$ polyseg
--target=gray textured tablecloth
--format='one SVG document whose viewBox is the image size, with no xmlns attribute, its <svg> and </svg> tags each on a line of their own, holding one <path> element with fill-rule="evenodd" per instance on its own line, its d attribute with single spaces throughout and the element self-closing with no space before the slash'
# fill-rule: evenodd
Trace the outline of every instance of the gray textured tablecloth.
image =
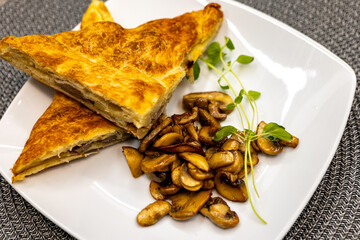
<svg viewBox="0 0 360 240">
<path fill-rule="evenodd" d="M 285 239 L 360 239 L 360 185 L 359 181 L 360 175 L 359 129 L 360 123 L 359 99 L 360 100 L 359 88 L 357 88 L 356 95 L 345 131 L 335 156 L 330 166 L 316 191 L 310 201 L 288 233 Z M 298 30 L 323 45 L 348 63 L 356 72 L 358 85 L 360 73 L 360 0 L 239 0 L 243 3 L 270 15 Z M 0 6 L 0 38 L 10 35 L 20 36 L 31 34 L 52 34 L 71 29 L 79 22 L 90 1 L 56 0 L 52 1 L 38 0 L 8 0 L 4 5 Z M 0 176 L 0 239 L 71 239 L 72 237 L 43 216 L 21 197 L 4 179 Z M 4 61 L 0 60 L 0 119 L 3 115 L 10 103 L 28 78 L 26 74 L 16 69 Z"/>
</svg>

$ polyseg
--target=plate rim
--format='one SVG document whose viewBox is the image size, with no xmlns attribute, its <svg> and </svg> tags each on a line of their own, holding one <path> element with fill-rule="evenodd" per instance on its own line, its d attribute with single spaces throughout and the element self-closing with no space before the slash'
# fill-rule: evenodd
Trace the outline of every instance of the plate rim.
<svg viewBox="0 0 360 240">
<path fill-rule="evenodd" d="M 336 153 L 345 130 L 349 116 L 353 107 L 353 104 L 356 91 L 356 74 L 349 64 L 322 45 L 300 31 L 277 19 L 261 11 L 242 3 L 232 0 L 215 0 L 215 2 L 223 2 L 237 7 L 255 15 L 256 16 L 261 18 L 268 22 L 273 24 L 279 27 L 283 30 L 295 36 L 318 50 L 336 62 L 349 72 L 350 76 L 347 80 L 350 84 L 350 89 L 352 93 L 347 99 L 346 112 L 346 116 L 343 117 L 341 124 L 341 130 L 338 134 L 335 141 L 334 146 L 331 150 L 331 152 L 325 162 L 324 166 L 316 177 L 316 180 L 301 203 L 296 209 L 291 216 L 291 220 L 282 229 L 277 235 L 279 239 L 284 237 L 300 216 L 301 212 L 303 212 L 320 183 L 329 167 Z M 61 222 L 56 220 L 52 215 L 47 213 L 47 211 L 42 208 L 15 185 L 11 181 L 1 169 L 0 173 L 9 184 L 18 193 L 38 211 L 43 215 L 70 235 L 78 239 L 83 239 L 79 235 Z M 9 109 L 12 109 L 18 97 L 20 97 L 25 85 L 28 84 L 29 78 L 21 88 L 7 108 L 0 120 L 1 121 L 7 114 Z M 204 6 L 213 1 L 199 0 L 197 2 Z M 109 1 L 113 1 L 115 0 L 110 0 L 104 3 L 107 5 Z"/>
</svg>

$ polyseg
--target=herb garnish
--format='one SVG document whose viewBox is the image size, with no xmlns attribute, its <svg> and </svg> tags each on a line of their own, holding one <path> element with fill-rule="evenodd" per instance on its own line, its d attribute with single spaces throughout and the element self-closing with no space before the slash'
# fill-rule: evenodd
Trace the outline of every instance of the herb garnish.
<svg viewBox="0 0 360 240">
<path fill-rule="evenodd" d="M 256 129 L 259 122 L 258 117 L 258 109 L 255 101 L 261 96 L 260 92 L 253 90 L 246 90 L 243 84 L 233 69 L 234 64 L 240 64 L 245 65 L 251 63 L 254 59 L 254 57 L 245 55 L 239 55 L 235 61 L 229 61 L 225 62 L 224 58 L 227 54 L 223 51 L 227 49 L 232 51 L 236 48 L 229 37 L 225 37 L 225 43 L 221 46 L 219 42 L 214 42 L 209 45 L 206 51 L 207 58 L 201 58 L 202 61 L 211 69 L 217 72 L 220 76 L 217 82 L 222 90 L 230 90 L 234 97 L 234 103 L 231 103 L 226 106 L 226 110 L 237 109 L 241 122 L 241 127 L 240 129 L 234 126 L 223 126 L 215 133 L 214 141 L 220 141 L 230 135 L 235 134 L 241 139 L 245 141 L 246 146 L 244 156 L 244 160 L 245 180 L 249 201 L 256 216 L 264 223 L 266 223 L 266 221 L 260 217 L 255 208 L 252 201 L 249 189 L 248 180 L 247 167 L 249 162 L 252 175 L 252 182 L 256 195 L 259 197 L 255 184 L 252 160 L 251 151 L 251 142 L 263 137 L 271 141 L 276 141 L 283 140 L 288 141 L 292 138 L 291 134 L 286 131 L 285 128 L 273 122 L 267 124 L 260 135 L 256 133 Z M 225 77 L 230 73 L 236 80 L 241 89 L 238 94 L 235 89 L 227 77 Z M 252 111 L 251 117 L 250 119 L 244 108 L 243 103 L 244 98 L 249 103 Z M 221 68 L 216 67 L 221 62 Z M 200 67 L 196 71 L 200 72 Z M 195 67 L 194 69 L 194 76 L 195 74 Z"/>
</svg>

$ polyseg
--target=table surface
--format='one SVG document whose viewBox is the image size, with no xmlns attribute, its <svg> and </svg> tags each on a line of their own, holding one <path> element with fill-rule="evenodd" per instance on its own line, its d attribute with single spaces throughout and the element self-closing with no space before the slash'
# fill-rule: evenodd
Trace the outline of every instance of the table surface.
<svg viewBox="0 0 360 240">
<path fill-rule="evenodd" d="M 360 239 L 360 152 L 359 137 L 360 117 L 359 101 L 360 97 L 358 86 L 355 97 L 345 131 L 336 153 L 323 179 L 309 202 L 284 239 Z M 313 39 L 334 53 L 350 65 L 354 69 L 359 85 L 360 67 L 360 0 L 240 0 L 238 1 L 259 10 L 285 23 Z M 20 0 L 0 0 L 0 39 L 9 35 L 21 36 L 31 34 L 52 34 L 71 29 L 78 24 L 89 3 L 83 0 L 74 1 L 70 0 L 55 1 L 37 0 L 32 1 Z M 20 196 L 4 179 L 0 176 L 0 239 L 72 239 L 72 237 L 42 215 Z M 11 102 L 28 78 L 26 74 L 16 69 L 4 61 L 0 59 L 0 120 Z"/>
</svg>

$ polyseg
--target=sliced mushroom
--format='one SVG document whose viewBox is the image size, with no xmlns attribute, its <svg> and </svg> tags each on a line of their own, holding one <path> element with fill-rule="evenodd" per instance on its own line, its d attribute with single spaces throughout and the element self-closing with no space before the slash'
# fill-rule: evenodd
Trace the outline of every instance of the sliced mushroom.
<svg viewBox="0 0 360 240">
<path fill-rule="evenodd" d="M 208 101 L 215 101 L 220 105 L 220 109 L 225 109 L 228 104 L 233 103 L 233 102 L 232 98 L 228 95 L 224 93 L 215 91 L 211 92 L 201 92 L 191 93 L 183 96 L 183 104 L 185 108 L 189 108 L 190 109 L 196 104 L 194 104 L 199 98 L 205 99 Z M 225 113 L 229 114 L 232 110 L 229 110 Z M 199 105 L 195 105 L 197 106 L 199 107 Z M 205 102 L 204 100 L 201 101 Z"/>
<path fill-rule="evenodd" d="M 237 177 L 237 175 L 234 175 L 230 173 L 220 171 L 215 175 L 214 184 L 215 182 L 215 187 L 218 193 L 222 196 L 229 200 L 234 201 L 241 202 L 245 202 L 248 198 L 245 182 L 242 179 Z"/>
<path fill-rule="evenodd" d="M 243 179 L 245 176 L 245 168 L 243 167 L 237 175 L 237 177 Z M 251 170 L 248 166 L 246 169 L 247 174 L 249 174 L 249 173 Z"/>
<path fill-rule="evenodd" d="M 219 148 L 217 147 L 212 147 L 208 148 L 205 152 L 205 156 L 207 160 L 209 160 L 213 154 L 219 151 Z"/>
<path fill-rule="evenodd" d="M 276 155 L 282 152 L 284 146 L 277 141 L 271 141 L 263 137 L 259 137 L 256 141 L 257 141 L 257 145 L 262 152 L 267 154 L 270 155 Z M 268 125 L 263 121 L 261 121 L 258 126 L 257 131 L 257 135 L 261 135 L 265 126 Z"/>
<path fill-rule="evenodd" d="M 230 210 L 230 208 L 224 200 L 219 197 L 214 197 L 216 198 L 210 198 L 208 201 L 200 211 L 201 214 L 208 218 L 215 224 L 220 227 L 225 229 L 234 227 L 239 223 L 239 219 L 237 214 L 236 213 L 236 212 Z"/>
<path fill-rule="evenodd" d="M 227 139 L 221 147 L 222 150 L 229 151 L 235 151 L 239 150 L 240 146 L 240 145 L 239 141 L 238 141 L 234 139 Z"/>
<path fill-rule="evenodd" d="M 147 206 L 142 210 L 140 212 L 137 216 L 137 221 L 139 225 L 144 226 L 150 226 L 154 224 L 159 221 L 162 217 L 168 214 L 171 208 L 171 204 L 165 201 L 164 201 L 159 200 L 152 203 Z"/>
<path fill-rule="evenodd" d="M 247 165 L 250 166 L 252 165 L 249 165 L 252 163 L 253 166 L 257 165 L 259 162 L 258 154 L 256 153 L 251 153 L 251 162 L 250 164 L 250 160 L 248 157 L 247 161 Z"/>
<path fill-rule="evenodd" d="M 165 200 L 166 196 L 161 193 L 160 190 L 160 184 L 154 181 L 151 181 L 149 187 L 150 193 L 155 200 Z"/>
<path fill-rule="evenodd" d="M 205 110 L 200 108 L 199 110 L 200 122 L 205 126 L 211 126 L 215 128 L 220 129 L 220 124 L 214 117 L 210 115 L 210 113 Z"/>
<path fill-rule="evenodd" d="M 197 213 L 209 199 L 211 195 L 211 190 L 203 190 L 205 191 L 192 192 L 184 191 L 168 197 L 172 201 L 172 205 L 169 214 L 173 219 L 178 220 L 185 220 L 189 219 L 197 214 Z"/>
<path fill-rule="evenodd" d="M 218 102 L 214 101 L 210 101 L 210 104 L 208 106 L 208 110 L 211 116 L 212 116 L 216 119 L 220 121 L 222 121 L 226 119 L 227 118 L 227 114 L 225 113 L 221 113 L 220 110 L 220 106 Z"/>
<path fill-rule="evenodd" d="M 182 125 L 185 124 L 196 121 L 198 118 L 198 106 L 197 108 L 196 106 L 192 108 L 192 114 L 190 115 L 188 115 L 184 117 L 179 120 L 178 124 Z"/>
<path fill-rule="evenodd" d="M 213 179 L 206 179 L 204 180 L 203 181 L 203 186 L 202 188 L 206 190 L 210 190 L 214 188 L 215 186 Z"/>
<path fill-rule="evenodd" d="M 159 147 L 158 149 L 165 152 L 170 153 L 175 153 L 188 152 L 192 152 L 204 155 L 204 152 L 202 147 L 200 143 L 193 141 L 195 142 L 189 142 L 176 144 L 167 146 Z"/>
<path fill-rule="evenodd" d="M 238 174 L 241 170 L 243 167 L 244 161 L 243 156 L 240 151 L 233 151 L 232 153 L 234 157 L 234 162 L 231 164 L 227 166 L 219 168 L 218 170 L 226 172 L 229 172 L 234 174 Z"/>
<path fill-rule="evenodd" d="M 158 182 L 156 183 L 161 183 L 165 181 L 166 179 L 167 181 L 167 172 L 145 172 L 145 173 L 151 181 Z"/>
<path fill-rule="evenodd" d="M 193 140 L 198 141 L 199 141 L 199 138 L 196 130 L 193 123 L 188 123 L 184 126 L 188 134 L 188 136 L 190 136 Z"/>
<path fill-rule="evenodd" d="M 162 136 L 162 137 L 155 141 L 154 145 L 152 146 L 156 148 L 157 147 L 167 146 L 182 142 L 183 140 L 183 136 L 179 134 L 174 132 L 170 132 Z"/>
<path fill-rule="evenodd" d="M 181 166 L 181 170 L 179 180 L 182 186 L 186 189 L 190 191 L 197 191 L 201 188 L 203 183 L 201 180 L 197 180 L 191 177 L 192 176 L 188 173 L 188 169 L 186 164 L 185 163 Z"/>
<path fill-rule="evenodd" d="M 181 126 L 177 124 L 175 124 L 172 128 L 173 132 L 178 133 L 178 134 L 183 136 L 183 131 Z"/>
<path fill-rule="evenodd" d="M 182 187 L 179 187 L 172 183 L 165 184 L 161 183 L 163 184 L 160 184 L 159 190 L 161 194 L 168 196 L 169 195 L 173 195 L 177 193 Z"/>
<path fill-rule="evenodd" d="M 299 138 L 298 138 L 294 136 L 292 136 L 292 139 L 288 141 L 281 140 L 280 143 L 281 144 L 285 146 L 292 147 L 292 148 L 296 148 L 299 142 Z"/>
<path fill-rule="evenodd" d="M 208 105 L 208 100 L 205 98 L 199 97 L 201 98 L 196 99 L 194 103 L 194 106 L 196 106 L 200 108 L 207 109 Z"/>
<path fill-rule="evenodd" d="M 182 161 L 178 158 L 173 162 L 172 162 L 170 170 L 172 171 L 176 168 L 182 165 Z"/>
<path fill-rule="evenodd" d="M 172 183 L 179 187 L 182 187 L 182 185 L 180 181 L 180 177 L 182 169 L 181 166 L 180 166 L 176 167 L 176 168 L 172 170 L 171 175 Z"/>
<path fill-rule="evenodd" d="M 158 135 L 158 136 L 162 136 L 173 131 L 171 124 L 170 126 L 165 127 Z"/>
<path fill-rule="evenodd" d="M 123 148 L 122 146 L 123 152 L 124 154 L 129 167 L 132 175 L 135 179 L 143 174 L 143 172 L 141 169 L 141 163 L 144 157 L 142 153 L 137 150 L 137 149 L 132 147 L 128 147 L 124 146 Z"/>
<path fill-rule="evenodd" d="M 220 151 L 215 153 L 214 153 L 209 160 L 209 165 L 211 169 L 216 169 L 222 167 L 227 166 L 233 163 L 234 161 L 234 157 L 232 153 L 228 151 Z"/>
<path fill-rule="evenodd" d="M 159 171 L 168 166 L 177 159 L 176 155 L 172 154 L 162 154 L 164 155 L 154 157 L 150 156 L 146 156 L 142 161 L 141 166 L 142 171 L 147 172 L 152 172 Z"/>
<path fill-rule="evenodd" d="M 163 153 L 159 151 L 152 148 L 149 148 L 143 153 L 147 156 L 153 156 L 153 157 L 162 155 Z"/>
<path fill-rule="evenodd" d="M 141 152 L 145 152 L 145 151 L 152 143 L 157 135 L 165 128 L 172 123 L 172 119 L 169 117 L 163 121 L 144 138 L 141 143 L 138 150 Z"/>
<path fill-rule="evenodd" d="M 204 126 L 200 129 L 199 136 L 199 141 L 203 144 L 207 146 L 212 146 L 216 144 L 213 140 L 213 139 L 215 135 L 218 130 L 218 128 L 210 126 Z"/>
<path fill-rule="evenodd" d="M 188 172 L 194 179 L 199 180 L 204 180 L 209 179 L 214 177 L 214 175 L 210 172 L 206 172 L 202 171 L 192 164 L 190 163 L 187 164 L 188 170 Z"/>
<path fill-rule="evenodd" d="M 257 145 L 257 141 L 251 141 L 251 145 L 253 149 L 257 152 L 260 152 L 260 150 L 258 146 Z"/>
<path fill-rule="evenodd" d="M 207 162 L 205 157 L 199 154 L 190 152 L 182 152 L 184 153 L 179 153 L 179 157 L 180 157 L 185 160 L 191 163 L 195 166 L 201 170 L 206 172 L 209 171 L 209 166 L 208 162 Z"/>
</svg>

